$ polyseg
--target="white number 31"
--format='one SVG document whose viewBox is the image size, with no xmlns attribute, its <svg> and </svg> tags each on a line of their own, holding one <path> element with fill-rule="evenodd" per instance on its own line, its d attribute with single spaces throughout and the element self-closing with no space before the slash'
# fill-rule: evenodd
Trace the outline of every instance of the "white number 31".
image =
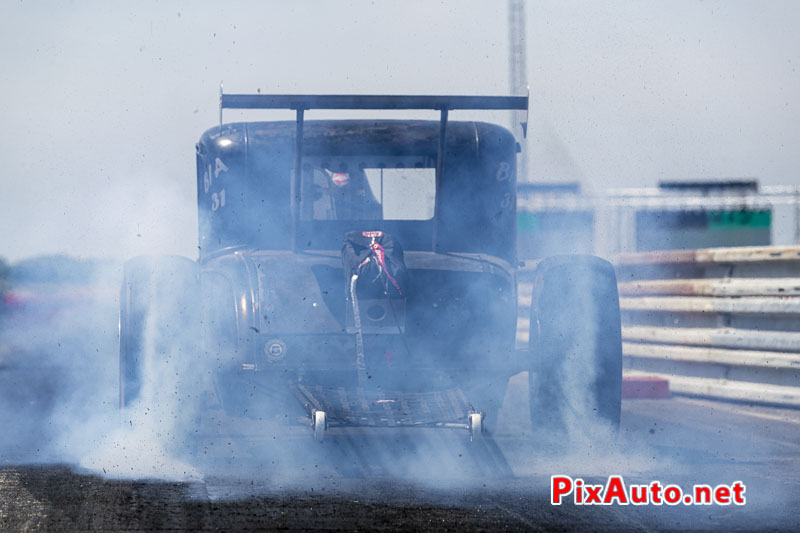
<svg viewBox="0 0 800 533">
<path fill-rule="evenodd" d="M 211 210 L 216 211 L 221 208 L 225 206 L 226 202 L 226 198 L 225 189 L 221 189 L 218 194 L 217 191 L 211 195 Z"/>
</svg>

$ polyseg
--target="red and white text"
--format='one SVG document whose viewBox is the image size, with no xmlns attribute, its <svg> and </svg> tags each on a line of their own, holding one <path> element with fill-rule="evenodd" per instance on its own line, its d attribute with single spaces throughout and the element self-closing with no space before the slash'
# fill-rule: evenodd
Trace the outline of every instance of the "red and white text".
<svg viewBox="0 0 800 533">
<path fill-rule="evenodd" d="M 622 476 L 616 475 L 609 476 L 605 484 L 590 484 L 579 478 L 575 478 L 565 475 L 552 475 L 551 480 L 551 505 L 561 505 L 566 498 L 576 505 L 737 505 L 746 505 L 746 485 L 740 481 L 735 481 L 729 485 L 721 484 L 715 486 L 700 484 L 693 485 L 691 490 L 685 492 L 680 486 L 672 484 L 665 485 L 658 481 L 653 481 L 648 484 L 626 484 Z"/>
</svg>

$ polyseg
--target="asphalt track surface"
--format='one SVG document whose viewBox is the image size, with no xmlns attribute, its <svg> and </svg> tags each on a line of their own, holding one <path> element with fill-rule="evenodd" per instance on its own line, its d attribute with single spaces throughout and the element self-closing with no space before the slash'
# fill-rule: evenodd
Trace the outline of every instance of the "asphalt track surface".
<svg viewBox="0 0 800 533">
<path fill-rule="evenodd" d="M 96 410 L 110 409 L 115 403 L 117 366 L 116 302 L 79 308 L 21 314 L 0 331 L 0 530 L 247 530 L 552 530 L 631 531 L 668 530 L 800 530 L 800 410 L 738 404 L 679 397 L 663 400 L 624 400 L 620 433 L 616 441 L 576 443 L 575 439 L 543 446 L 532 437 L 526 404 L 527 382 L 523 374 L 511 378 L 494 438 L 475 447 L 464 430 L 337 430 L 322 444 L 313 441 L 310 428 L 298 424 L 275 431 L 239 431 L 245 437 L 210 436 L 197 447 L 192 474 L 182 481 L 157 481 L 142 473 L 127 479 L 102 474 L 102 463 L 90 470 L 56 444 L 61 434 Z M 658 481 L 688 489 L 694 484 L 745 483 L 747 500 L 745 506 L 576 506 L 569 498 L 560 506 L 550 505 L 550 475 L 563 475 L 603 484 L 609 475 L 622 474 L 627 484 Z M 278 468 L 270 443 L 280 442 L 287 466 Z"/>
<path fill-rule="evenodd" d="M 183 482 L 105 479 L 74 465 L 52 462 L 52 457 L 38 456 L 34 447 L 47 433 L 17 439 L 0 454 L 0 530 L 110 530 L 261 529 L 272 530 L 611 530 L 615 531 L 684 530 L 797 530 L 800 525 L 800 411 L 676 397 L 666 400 L 625 400 L 620 438 L 612 448 L 543 451 L 530 441 L 524 409 L 512 408 L 525 393 L 523 375 L 511 380 L 495 440 L 489 442 L 490 451 L 473 452 L 464 433 L 434 430 L 447 445 L 416 449 L 422 453 L 442 453 L 437 463 L 456 475 L 441 477 L 441 470 L 426 477 L 407 464 L 398 471 L 368 464 L 342 469 L 330 461 L 356 464 L 346 448 L 427 439 L 421 434 L 335 436 L 319 446 L 324 452 L 305 461 L 306 471 L 285 484 L 272 479 L 270 465 L 237 452 L 234 459 L 218 457 L 198 465 L 199 477 Z M 588 483 L 603 483 L 610 474 L 624 474 L 626 483 L 648 483 L 653 480 L 681 485 L 745 482 L 747 502 L 744 506 L 575 506 L 568 498 L 562 506 L 550 505 L 549 477 L 555 473 L 581 477 Z M 493 463 L 498 450 L 513 472 L 504 472 Z M 10 372 L 1 374 L 8 393 Z M 291 437 L 311 439 L 310 433 Z M 403 472 L 416 472 L 410 479 Z"/>
</svg>

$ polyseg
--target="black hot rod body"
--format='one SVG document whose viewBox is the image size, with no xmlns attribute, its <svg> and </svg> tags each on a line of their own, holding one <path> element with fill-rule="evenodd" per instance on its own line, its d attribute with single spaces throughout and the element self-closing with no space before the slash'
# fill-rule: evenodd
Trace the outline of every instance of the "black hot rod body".
<svg viewBox="0 0 800 533">
<path fill-rule="evenodd" d="M 199 235 L 199 261 L 182 258 L 136 258 L 126 265 L 121 304 L 120 399 L 124 407 L 143 394 L 146 358 L 175 356 L 193 359 L 207 371 L 215 399 L 230 414 L 282 414 L 293 406 L 304 411 L 320 440 L 329 426 L 426 426 L 465 427 L 477 439 L 494 420 L 510 375 L 529 370 L 532 423 L 556 430 L 570 413 L 618 423 L 621 367 L 619 311 L 614 274 L 607 262 L 586 255 L 547 259 L 536 266 L 529 350 L 515 350 L 517 319 L 516 155 L 521 147 L 508 129 L 482 122 L 448 121 L 449 109 L 527 109 L 527 98 L 483 97 L 287 97 L 223 95 L 223 107 L 287 107 L 297 110 L 297 121 L 222 124 L 205 132 L 196 146 Z M 305 120 L 305 110 L 332 107 L 352 109 L 428 107 L 441 112 L 441 120 Z M 571 367 L 588 378 L 573 385 L 586 390 L 577 407 L 564 382 L 575 379 Z M 180 334 L 166 326 L 180 324 Z"/>
</svg>

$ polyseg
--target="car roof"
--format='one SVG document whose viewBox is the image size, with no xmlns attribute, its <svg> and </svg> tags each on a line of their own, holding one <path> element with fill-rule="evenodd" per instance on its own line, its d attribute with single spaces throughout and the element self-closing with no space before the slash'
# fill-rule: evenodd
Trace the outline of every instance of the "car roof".
<svg viewBox="0 0 800 533">
<path fill-rule="evenodd" d="M 338 145 L 347 151 L 368 150 L 385 150 L 402 148 L 402 152 L 425 153 L 435 153 L 438 141 L 440 122 L 435 120 L 314 120 L 304 121 L 303 137 L 304 151 L 312 152 L 316 150 L 335 151 Z M 269 144 L 281 145 L 295 141 L 296 121 L 275 121 L 271 122 L 241 122 L 224 124 L 207 130 L 201 138 L 201 143 L 212 147 L 219 138 L 225 138 L 248 145 L 258 144 L 269 150 Z M 485 122 L 463 121 L 449 121 L 447 125 L 447 138 L 448 148 L 480 150 L 481 140 L 487 137 L 493 137 L 494 142 L 516 143 L 514 136 L 505 127 Z"/>
</svg>

